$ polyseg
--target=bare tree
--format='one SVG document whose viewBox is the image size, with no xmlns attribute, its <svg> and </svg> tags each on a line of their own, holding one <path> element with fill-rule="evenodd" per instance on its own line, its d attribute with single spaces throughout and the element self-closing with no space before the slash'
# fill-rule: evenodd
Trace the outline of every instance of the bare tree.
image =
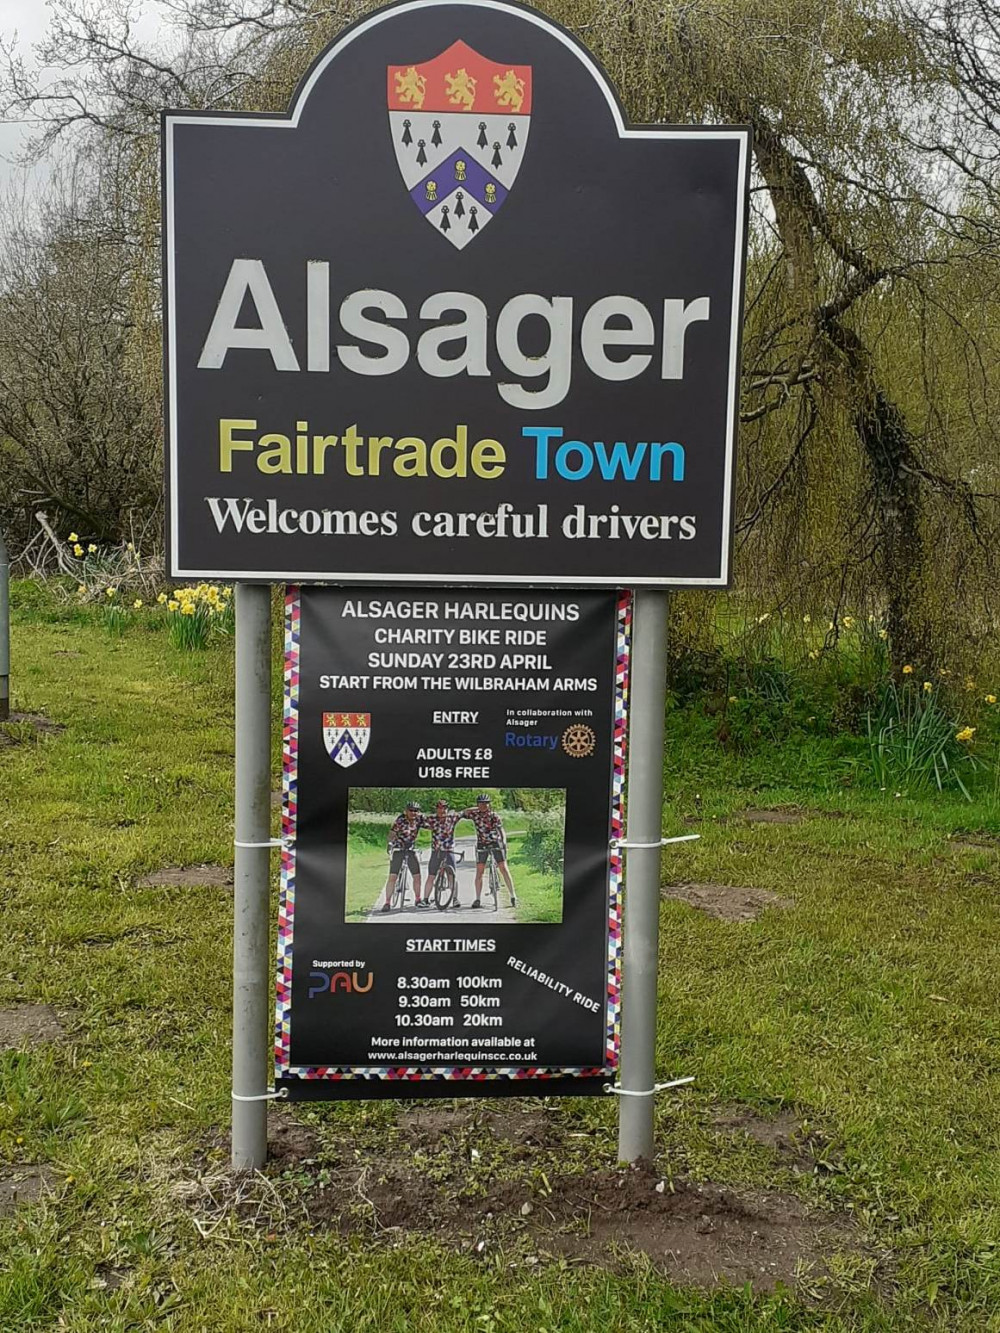
<svg viewBox="0 0 1000 1333">
<path fill-rule="evenodd" d="M 58 514 L 63 524 L 102 539 L 116 539 L 135 521 L 146 527 L 159 511 L 160 473 L 159 395 L 150 393 L 136 337 L 139 322 L 134 307 L 136 248 L 132 238 L 121 233 L 121 209 L 115 205 L 115 180 L 80 170 L 73 176 L 57 180 L 35 219 L 7 215 L 6 244 L 0 258 L 0 455 L 5 479 L 0 505 L 8 529 L 24 537 L 37 506 Z"/>
</svg>

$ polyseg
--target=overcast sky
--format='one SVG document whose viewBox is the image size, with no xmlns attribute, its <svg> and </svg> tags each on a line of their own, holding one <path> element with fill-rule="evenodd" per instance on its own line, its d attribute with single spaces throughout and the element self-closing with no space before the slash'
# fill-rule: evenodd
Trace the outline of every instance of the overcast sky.
<svg viewBox="0 0 1000 1333">
<path fill-rule="evenodd" d="M 16 30 L 19 39 L 18 47 L 27 53 L 33 44 L 43 36 L 48 24 L 49 12 L 41 0 L 0 0 L 0 33 L 7 44 Z M 0 192 L 10 183 L 14 168 L 11 162 L 23 148 L 27 127 L 0 122 Z"/>
<path fill-rule="evenodd" d="M 45 0 L 0 0 L 0 34 L 7 43 L 16 32 L 18 49 L 26 58 L 30 57 L 32 47 L 46 34 L 50 19 L 50 10 Z M 30 131 L 38 126 L 6 123 L 0 118 L 0 194 L 24 175 L 23 169 L 17 166 L 16 159 L 23 150 Z M 142 21 L 137 25 L 139 35 L 146 38 L 155 37 L 159 28 L 156 0 L 146 0 L 143 9 Z M 45 167 L 33 169 L 28 176 L 29 186 L 35 188 L 45 177 Z"/>
</svg>

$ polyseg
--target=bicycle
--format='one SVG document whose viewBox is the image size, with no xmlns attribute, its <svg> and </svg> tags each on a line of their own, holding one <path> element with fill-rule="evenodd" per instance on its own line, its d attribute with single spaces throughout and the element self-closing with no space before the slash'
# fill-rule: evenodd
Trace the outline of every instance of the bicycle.
<svg viewBox="0 0 1000 1333">
<path fill-rule="evenodd" d="M 405 908 L 406 893 L 409 886 L 410 873 L 407 861 L 404 859 L 396 880 L 392 900 L 392 907 L 401 910 Z"/>
<path fill-rule="evenodd" d="M 499 905 L 499 899 L 500 879 L 496 864 L 495 856 L 491 853 L 487 858 L 488 878 L 486 889 L 487 894 L 492 900 L 492 910 L 497 912 Z"/>
<path fill-rule="evenodd" d="M 443 860 L 437 871 L 433 884 L 435 906 L 440 910 L 447 910 L 458 903 L 458 881 L 455 869 L 448 860 Z"/>
</svg>

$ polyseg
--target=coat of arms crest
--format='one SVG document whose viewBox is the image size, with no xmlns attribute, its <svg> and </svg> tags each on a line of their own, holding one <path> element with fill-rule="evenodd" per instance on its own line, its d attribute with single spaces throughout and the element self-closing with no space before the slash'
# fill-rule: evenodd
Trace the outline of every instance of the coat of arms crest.
<svg viewBox="0 0 1000 1333">
<path fill-rule="evenodd" d="M 392 65 L 387 68 L 389 121 L 397 160 L 407 192 L 426 220 L 460 250 L 494 219 L 506 200 L 521 166 L 530 126 L 532 90 L 532 67 L 489 61 L 460 40 L 432 60 L 420 65 Z"/>
<path fill-rule="evenodd" d="M 371 733 L 371 717 L 370 713 L 344 712 L 324 712 L 322 716 L 324 744 L 331 758 L 340 766 L 346 768 L 360 760 L 367 750 Z"/>
</svg>

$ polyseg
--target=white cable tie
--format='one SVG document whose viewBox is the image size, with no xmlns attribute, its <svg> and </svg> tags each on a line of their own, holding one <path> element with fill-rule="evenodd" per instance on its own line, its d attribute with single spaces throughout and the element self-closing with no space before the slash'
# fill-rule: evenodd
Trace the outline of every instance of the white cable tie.
<svg viewBox="0 0 1000 1333">
<path fill-rule="evenodd" d="M 695 840 L 699 840 L 701 835 L 695 834 L 689 834 L 660 839 L 654 842 L 633 842 L 625 840 L 612 839 L 610 843 L 611 849 L 641 849 L 656 848 L 671 844 Z"/>
<path fill-rule="evenodd" d="M 286 848 L 291 845 L 291 839 L 277 838 L 261 842 L 245 841 L 234 839 L 234 846 L 241 849 Z"/>
<path fill-rule="evenodd" d="M 638 1097 L 648 1097 L 653 1096 L 662 1091 L 695 1082 L 694 1076 L 688 1076 L 671 1081 L 655 1084 L 650 1090 L 629 1090 L 622 1088 L 620 1084 L 604 1084 L 604 1091 L 617 1096 Z"/>
<path fill-rule="evenodd" d="M 290 1095 L 287 1086 L 280 1089 L 270 1089 L 263 1094 L 249 1095 L 243 1095 L 232 1092 L 231 1094 L 232 1100 L 240 1102 L 257 1102 L 281 1099 L 285 1099 Z"/>
</svg>

